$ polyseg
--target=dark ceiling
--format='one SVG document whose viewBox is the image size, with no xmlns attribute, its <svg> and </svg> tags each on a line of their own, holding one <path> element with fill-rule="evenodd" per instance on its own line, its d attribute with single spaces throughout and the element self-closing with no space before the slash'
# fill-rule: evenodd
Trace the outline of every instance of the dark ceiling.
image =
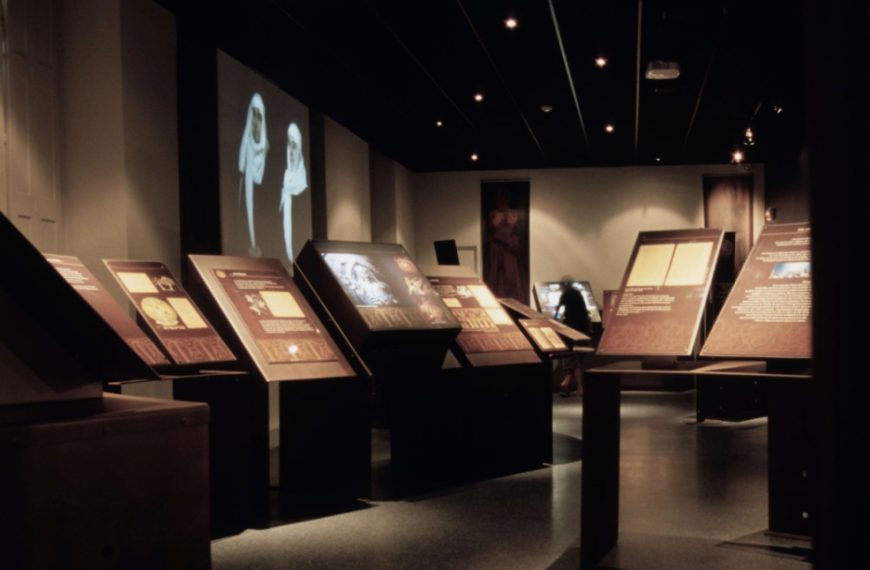
<svg viewBox="0 0 870 570">
<path fill-rule="evenodd" d="M 770 162 L 797 155 L 803 141 L 803 75 L 801 3 L 792 1 L 706 0 L 548 0 L 491 1 L 483 0 L 306 0 L 231 1 L 212 4 L 207 12 L 178 1 L 162 2 L 179 13 L 179 35 L 190 34 L 224 49 L 265 75 L 312 108 L 346 125 L 379 151 L 416 171 L 728 162 L 731 150 L 744 142 L 744 132 L 751 124 L 756 144 L 746 149 L 749 162 Z M 679 61 L 682 75 L 674 81 L 653 81 L 642 77 L 649 60 Z M 510 32 L 503 23 L 508 16 L 517 17 L 518 27 Z M 593 61 L 601 54 L 609 60 L 602 70 Z M 484 93 L 483 103 L 473 101 L 474 91 Z M 605 132 L 607 122 L 615 126 L 612 135 Z M 473 151 L 481 157 L 476 163 L 469 160 Z"/>
</svg>

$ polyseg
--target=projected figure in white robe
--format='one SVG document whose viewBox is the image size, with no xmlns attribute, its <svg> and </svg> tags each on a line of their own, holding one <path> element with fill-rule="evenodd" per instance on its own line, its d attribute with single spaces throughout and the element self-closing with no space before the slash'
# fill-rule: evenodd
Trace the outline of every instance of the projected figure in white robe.
<svg viewBox="0 0 870 570">
<path fill-rule="evenodd" d="M 244 200 L 247 217 L 250 244 L 248 253 L 252 256 L 260 256 L 260 251 L 256 241 L 254 214 L 254 185 L 262 185 L 268 145 L 265 116 L 265 106 L 260 93 L 254 93 L 248 108 L 246 122 L 239 153 L 239 169 L 240 175 L 239 206 L 241 210 L 241 195 L 244 188 Z"/>
<path fill-rule="evenodd" d="M 293 261 L 292 232 L 292 200 L 294 196 L 298 196 L 308 187 L 306 170 L 303 158 L 302 147 L 302 134 L 296 123 L 290 123 L 287 133 L 288 140 L 287 145 L 287 165 L 284 175 L 279 210 L 283 215 L 283 227 L 286 255 L 289 261 Z"/>
</svg>

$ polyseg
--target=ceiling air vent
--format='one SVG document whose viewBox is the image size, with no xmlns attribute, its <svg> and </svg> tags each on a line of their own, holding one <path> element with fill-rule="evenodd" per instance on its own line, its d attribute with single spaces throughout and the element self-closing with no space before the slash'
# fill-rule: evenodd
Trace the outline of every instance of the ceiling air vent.
<svg viewBox="0 0 870 570">
<path fill-rule="evenodd" d="M 678 62 L 672 61 L 653 60 L 648 63 L 645 75 L 646 79 L 653 80 L 670 80 L 677 79 L 680 75 L 680 66 Z"/>
</svg>

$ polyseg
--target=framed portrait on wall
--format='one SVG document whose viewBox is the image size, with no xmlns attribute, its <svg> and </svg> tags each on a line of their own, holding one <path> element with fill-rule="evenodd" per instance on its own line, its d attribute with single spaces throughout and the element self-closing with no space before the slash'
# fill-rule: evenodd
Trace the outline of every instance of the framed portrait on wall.
<svg viewBox="0 0 870 570">
<path fill-rule="evenodd" d="M 481 221 L 482 273 L 484 280 L 496 297 L 517 299 L 525 304 L 529 304 L 529 216 L 530 182 L 526 180 L 513 180 L 509 181 L 481 181 Z"/>
</svg>

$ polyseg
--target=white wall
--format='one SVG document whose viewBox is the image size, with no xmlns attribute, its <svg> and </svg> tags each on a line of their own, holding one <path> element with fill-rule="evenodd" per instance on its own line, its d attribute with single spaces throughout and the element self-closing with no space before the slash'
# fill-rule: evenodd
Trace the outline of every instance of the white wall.
<svg viewBox="0 0 870 570">
<path fill-rule="evenodd" d="M 399 163 L 395 163 L 395 192 L 396 205 L 395 209 L 397 242 L 403 245 L 408 252 L 414 254 L 416 244 L 414 222 L 414 174 Z"/>
<path fill-rule="evenodd" d="M 127 302 L 100 261 L 104 258 L 152 259 L 164 262 L 180 277 L 180 246 L 175 39 L 175 23 L 173 15 L 150 0 L 93 0 L 86 2 L 60 0 L 60 50 L 62 193 L 64 220 L 64 252 L 78 256 L 126 307 Z M 171 397 L 170 383 L 145 383 L 124 392 L 163 397 Z"/>
<path fill-rule="evenodd" d="M 480 217 L 480 181 L 487 180 L 530 179 L 530 282 L 559 279 L 566 275 L 591 282 L 597 298 L 602 300 L 602 290 L 618 288 L 638 231 L 703 227 L 703 174 L 744 173 L 744 168 L 727 165 L 674 166 L 423 173 L 414 176 L 414 197 L 415 257 L 418 263 L 435 263 L 433 240 L 455 239 L 458 246 L 474 246 L 478 248 L 478 260 L 482 259 Z M 758 232 L 763 224 L 763 170 L 754 166 L 755 185 L 754 226 Z"/>
<path fill-rule="evenodd" d="M 122 2 L 121 21 L 122 78 L 123 84 L 124 165 L 127 200 L 128 257 L 132 258 L 161 260 L 181 277 L 178 164 L 177 93 L 175 64 L 176 50 L 175 18 L 171 13 L 149 0 L 126 0 Z"/>
<path fill-rule="evenodd" d="M 327 117 L 324 122 L 327 225 L 327 237 L 331 240 L 371 241 L 369 153 L 368 144 L 338 123 Z"/>
<path fill-rule="evenodd" d="M 414 174 L 399 163 L 374 151 L 370 151 L 371 227 L 372 241 L 383 243 L 398 243 L 404 246 L 406 250 L 414 254 L 413 197 Z"/>
<path fill-rule="evenodd" d="M 62 192 L 64 223 L 64 253 L 78 256 L 97 276 L 101 282 L 108 284 L 111 278 L 100 262 L 101 258 L 125 258 L 128 248 L 124 163 L 120 19 L 120 3 L 116 0 L 97 0 L 83 3 L 72 0 L 61 0 L 60 6 L 61 45 L 60 49 Z M 119 291 L 114 291 L 119 300 L 124 299 Z"/>
</svg>

